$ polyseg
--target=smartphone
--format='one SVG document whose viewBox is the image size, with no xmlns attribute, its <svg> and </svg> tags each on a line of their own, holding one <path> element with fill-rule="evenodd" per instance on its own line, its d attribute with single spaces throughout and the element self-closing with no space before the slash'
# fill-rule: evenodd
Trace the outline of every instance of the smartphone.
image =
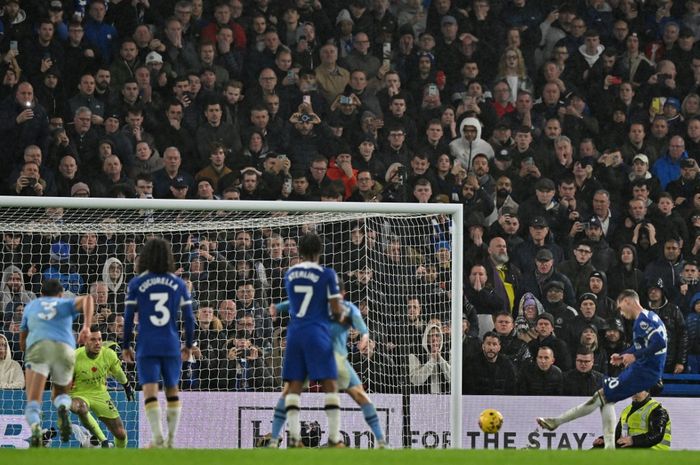
<svg viewBox="0 0 700 465">
<path fill-rule="evenodd" d="M 391 42 L 387 42 L 383 44 L 383 64 L 387 65 L 390 64 L 391 54 Z"/>
<path fill-rule="evenodd" d="M 17 51 L 18 51 L 18 42 L 15 40 L 11 41 L 10 42 L 10 50 Z"/>
<path fill-rule="evenodd" d="M 277 157 L 277 159 L 282 160 L 286 160 L 288 158 L 287 155 L 283 154 L 278 154 Z"/>
<path fill-rule="evenodd" d="M 428 96 L 437 96 L 439 91 L 438 90 L 437 86 L 433 84 L 432 84 L 428 86 L 428 90 L 427 92 Z"/>
<path fill-rule="evenodd" d="M 350 105 L 352 102 L 352 101 L 351 97 L 342 95 L 340 97 L 339 103 L 342 104 Z"/>
<path fill-rule="evenodd" d="M 296 81 L 296 75 L 294 71 L 290 70 L 287 73 L 287 78 L 291 81 Z"/>
<path fill-rule="evenodd" d="M 311 96 L 309 95 L 304 95 L 303 98 L 303 103 L 307 105 L 311 105 Z"/>
</svg>

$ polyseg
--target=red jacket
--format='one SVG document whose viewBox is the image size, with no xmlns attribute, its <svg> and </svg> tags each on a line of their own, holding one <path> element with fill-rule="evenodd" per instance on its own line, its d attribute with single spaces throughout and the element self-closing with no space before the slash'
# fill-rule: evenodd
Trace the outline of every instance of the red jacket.
<svg viewBox="0 0 700 465">
<path fill-rule="evenodd" d="M 345 186 L 345 190 L 344 199 L 348 200 L 347 199 L 351 196 L 354 189 L 357 184 L 357 176 L 358 170 L 353 168 L 352 173 L 352 177 L 348 177 L 342 169 L 337 166 L 334 159 L 331 159 L 326 175 L 326 177 L 334 181 L 337 180 L 341 180 Z"/>
</svg>

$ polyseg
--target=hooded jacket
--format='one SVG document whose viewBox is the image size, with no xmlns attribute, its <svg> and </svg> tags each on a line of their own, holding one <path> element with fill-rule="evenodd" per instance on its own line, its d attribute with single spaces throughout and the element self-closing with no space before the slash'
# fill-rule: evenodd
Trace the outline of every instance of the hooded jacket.
<svg viewBox="0 0 700 465">
<path fill-rule="evenodd" d="M 663 289 L 664 296 L 661 305 L 656 308 L 648 307 L 657 314 L 663 322 L 666 328 L 668 340 L 667 345 L 667 353 L 666 362 L 664 370 L 667 373 L 672 373 L 676 364 L 687 365 L 688 341 L 686 322 L 681 312 L 676 305 L 670 302 L 665 295 L 665 289 Z"/>
<path fill-rule="evenodd" d="M 468 172 L 471 168 L 472 160 L 474 155 L 481 153 L 485 154 L 489 160 L 494 159 L 494 154 L 493 149 L 489 143 L 481 138 L 482 132 L 482 126 L 478 119 L 473 117 L 466 117 L 460 124 L 460 137 L 452 141 L 449 145 L 452 156 L 463 165 Z M 464 135 L 463 130 L 465 126 L 474 126 L 476 129 L 476 137 L 472 142 L 467 141 Z"/>
<path fill-rule="evenodd" d="M 422 339 L 422 346 L 425 352 L 424 354 L 409 354 L 409 379 L 416 392 L 434 394 L 445 393 L 449 392 L 449 387 L 451 372 L 451 368 L 449 362 L 443 357 L 444 345 L 444 339 L 440 326 L 433 324 L 428 324 L 424 331 Z M 440 355 L 438 361 L 434 361 L 431 356 L 430 345 L 430 331 L 436 328 L 440 338 Z"/>
<path fill-rule="evenodd" d="M 3 321 L 11 319 L 14 306 L 19 303 L 26 304 L 35 299 L 36 295 L 32 292 L 25 289 L 24 275 L 19 267 L 12 265 L 7 267 L 3 270 L 2 279 L 0 283 L 0 326 Z M 19 274 L 21 282 L 21 290 L 15 293 L 10 290 L 7 283 L 13 273 Z"/>
<path fill-rule="evenodd" d="M 102 279 L 107 285 L 109 289 L 111 297 L 111 301 L 110 304 L 114 311 L 119 314 L 123 314 L 124 308 L 124 297 L 126 289 L 123 287 L 124 279 L 123 264 L 119 259 L 112 257 L 106 259 L 102 269 Z M 116 281 L 111 278 L 109 271 L 110 266 L 115 263 L 122 267 L 122 271 Z"/>
<path fill-rule="evenodd" d="M 4 346 L 5 352 L 4 357 L 0 357 L 0 389 L 23 389 L 25 385 L 24 375 L 20 364 L 12 359 L 12 355 L 9 343 L 4 335 L 0 334 L 0 345 Z"/>
<path fill-rule="evenodd" d="M 631 244 L 626 244 L 619 249 L 621 251 L 623 247 L 628 249 L 633 253 L 634 259 L 631 268 L 627 269 L 623 264 L 619 263 L 619 256 L 618 263 L 612 268 L 608 274 L 608 286 L 610 295 L 616 297 L 623 289 L 632 289 L 639 293 L 642 291 L 644 283 L 644 274 L 638 267 L 637 251 L 635 246 Z"/>
</svg>

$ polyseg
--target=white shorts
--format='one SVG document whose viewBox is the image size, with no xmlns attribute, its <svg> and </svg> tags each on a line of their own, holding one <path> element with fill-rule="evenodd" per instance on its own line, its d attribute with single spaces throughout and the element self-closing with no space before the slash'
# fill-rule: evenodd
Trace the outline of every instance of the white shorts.
<svg viewBox="0 0 700 465">
<path fill-rule="evenodd" d="M 32 345 L 25 355 L 25 367 L 34 371 L 47 377 L 50 375 L 53 383 L 59 386 L 69 386 L 73 377 L 75 361 L 75 352 L 73 348 L 67 344 L 51 340 L 42 340 Z"/>
</svg>

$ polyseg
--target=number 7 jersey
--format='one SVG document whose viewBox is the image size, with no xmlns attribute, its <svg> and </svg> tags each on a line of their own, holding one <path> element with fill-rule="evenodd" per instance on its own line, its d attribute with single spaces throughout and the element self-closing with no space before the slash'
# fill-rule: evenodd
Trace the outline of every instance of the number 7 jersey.
<svg viewBox="0 0 700 465">
<path fill-rule="evenodd" d="M 289 312 L 291 316 L 290 327 L 323 326 L 329 329 L 331 311 L 329 305 L 329 300 L 340 297 L 338 282 L 335 271 L 313 262 L 303 262 L 291 267 L 285 275 L 285 284 L 290 306 Z"/>
<path fill-rule="evenodd" d="M 125 346 L 130 346 L 135 313 L 138 313 L 138 342 L 136 346 L 137 356 L 179 356 L 181 349 L 179 327 L 180 311 L 185 324 L 186 346 L 191 347 L 193 341 L 194 321 L 192 310 L 190 294 L 184 281 L 176 275 L 169 273 L 165 274 L 143 273 L 130 281 L 125 306 L 124 342 Z"/>
</svg>

